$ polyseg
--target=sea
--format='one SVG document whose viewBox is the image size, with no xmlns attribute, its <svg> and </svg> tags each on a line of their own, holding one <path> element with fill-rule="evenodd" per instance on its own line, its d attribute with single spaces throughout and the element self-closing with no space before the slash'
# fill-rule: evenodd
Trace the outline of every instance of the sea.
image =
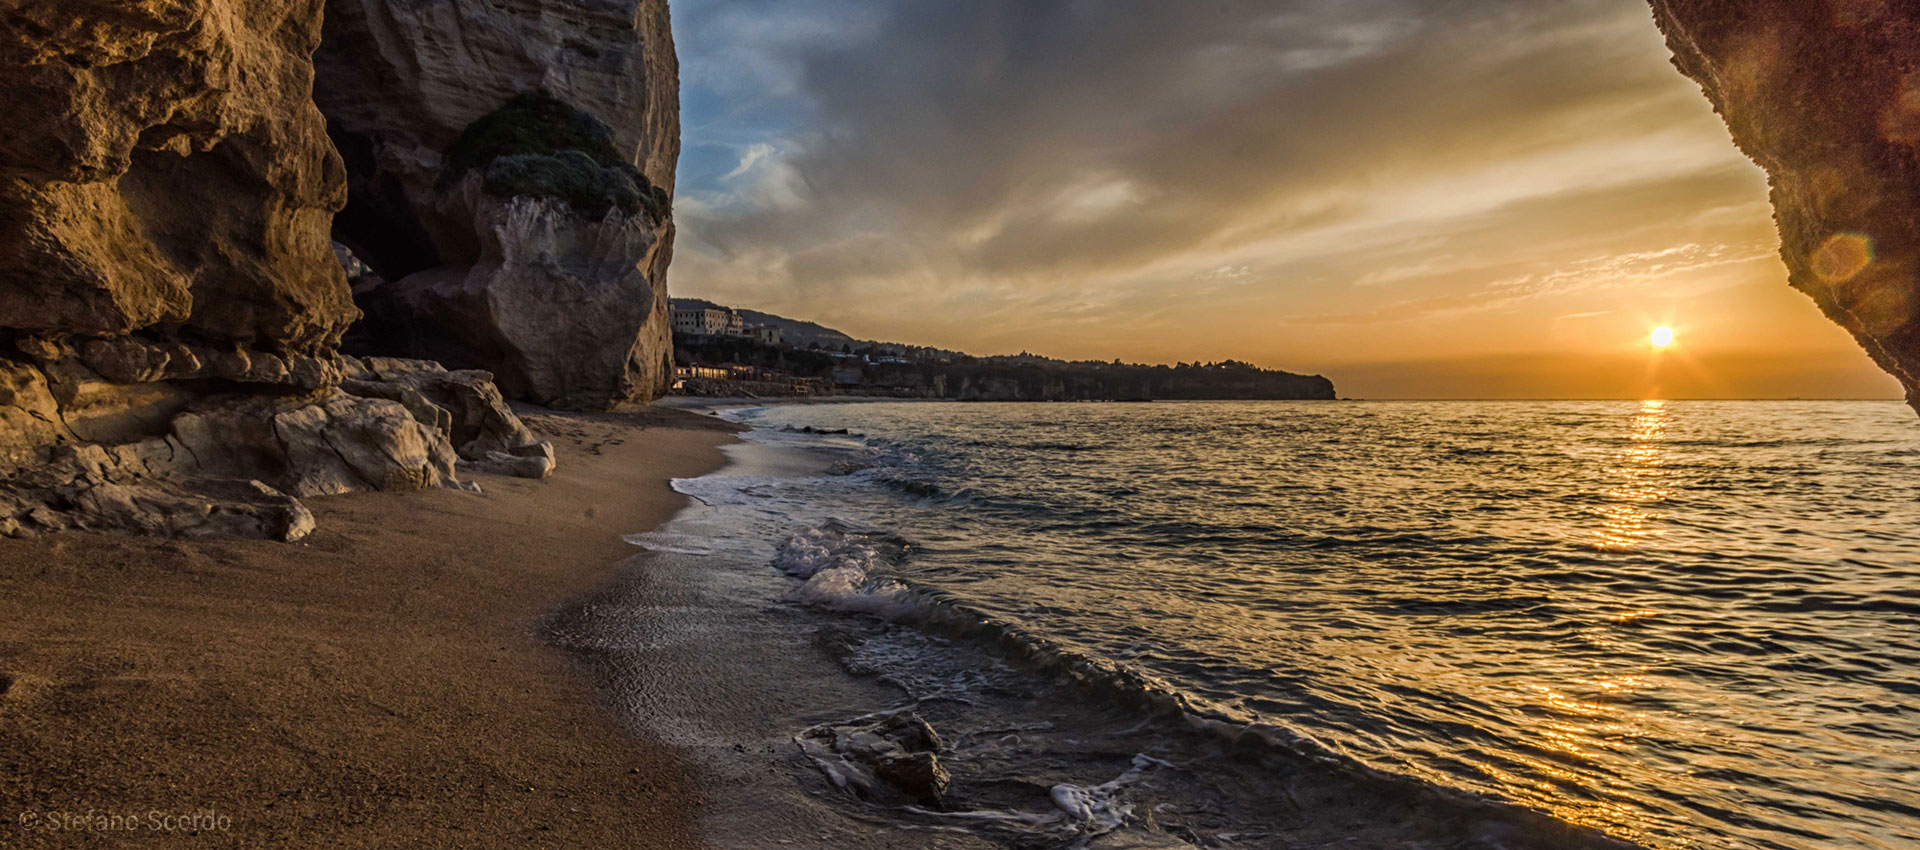
<svg viewBox="0 0 1920 850">
<path fill-rule="evenodd" d="M 1009 847 L 1080 846 L 1103 829 L 1133 829 L 1175 847 L 1638 847 L 1796 850 L 1920 848 L 1920 419 L 1900 402 L 1341 402 L 1088 404 L 890 402 L 742 407 L 719 414 L 749 426 L 748 443 L 812 458 L 808 474 L 729 472 L 674 482 L 701 510 L 631 542 L 658 551 L 720 556 L 787 586 L 787 602 L 832 626 L 831 650 L 850 674 L 882 678 L 945 739 L 952 788 L 941 804 L 864 798 L 837 778 L 850 806 L 908 829 L 974 830 Z M 827 748 L 815 759 L 828 775 L 843 767 Z"/>
</svg>

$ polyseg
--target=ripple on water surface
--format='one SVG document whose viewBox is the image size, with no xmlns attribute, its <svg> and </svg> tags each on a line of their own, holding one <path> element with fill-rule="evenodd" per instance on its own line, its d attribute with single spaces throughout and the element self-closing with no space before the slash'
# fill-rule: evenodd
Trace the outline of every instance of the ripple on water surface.
<svg viewBox="0 0 1920 850">
<path fill-rule="evenodd" d="M 893 582 L 1175 689 L 1199 711 L 1287 727 L 1375 767 L 1502 797 L 1657 847 L 1874 848 L 1913 846 L 1920 816 L 1920 428 L 1909 408 L 1895 403 L 1212 403 L 1133 405 L 870 405 L 770 408 L 748 414 L 755 425 L 853 429 L 871 450 L 841 478 L 872 483 L 872 498 L 844 507 L 849 519 L 899 534 L 903 552 L 875 567 L 875 582 Z"/>
</svg>

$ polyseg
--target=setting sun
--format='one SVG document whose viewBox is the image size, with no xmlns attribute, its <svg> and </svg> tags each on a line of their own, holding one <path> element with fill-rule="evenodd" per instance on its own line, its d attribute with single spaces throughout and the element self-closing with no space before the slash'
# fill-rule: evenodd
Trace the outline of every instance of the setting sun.
<svg viewBox="0 0 1920 850">
<path fill-rule="evenodd" d="M 1666 349 L 1675 343 L 1675 334 L 1671 327 L 1662 326 L 1653 330 L 1649 337 L 1650 345 L 1656 349 Z"/>
</svg>

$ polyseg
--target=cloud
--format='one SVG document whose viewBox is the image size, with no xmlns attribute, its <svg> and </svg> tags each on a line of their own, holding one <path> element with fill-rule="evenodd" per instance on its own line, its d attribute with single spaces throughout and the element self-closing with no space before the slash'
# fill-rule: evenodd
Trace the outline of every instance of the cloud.
<svg viewBox="0 0 1920 850">
<path fill-rule="evenodd" d="M 1393 344 L 1406 320 L 1582 297 L 1598 289 L 1691 279 L 1772 251 L 1761 175 L 1736 152 L 1695 86 L 1674 72 L 1644 6 L 1612 0 L 1219 0 L 1198 4 L 1143 0 L 869 0 L 693 0 L 675 7 L 688 90 L 688 161 L 683 167 L 682 244 L 674 270 L 675 290 L 808 315 L 865 334 L 977 350 L 1062 347 L 1058 353 L 1099 358 L 1164 356 L 1184 339 L 1227 344 L 1197 300 L 1224 304 L 1273 328 L 1345 316 L 1350 344 Z M 1192 352 L 1273 362 L 1289 349 L 1249 332 L 1229 351 Z M 1517 325 L 1460 334 L 1461 350 L 1538 329 Z"/>
<path fill-rule="evenodd" d="M 1247 266 L 1223 265 L 1195 274 L 1194 278 L 1200 280 L 1233 280 L 1245 278 L 1252 274 L 1252 269 Z"/>
<path fill-rule="evenodd" d="M 756 165 L 766 159 L 774 153 L 774 148 L 771 144 L 763 143 L 755 143 L 747 146 L 741 155 L 739 162 L 734 169 L 722 176 L 721 180 L 730 180 L 744 175 Z"/>
<path fill-rule="evenodd" d="M 1658 250 L 1622 253 L 1580 259 L 1549 271 L 1528 274 L 1487 284 L 1487 291 L 1505 298 L 1526 298 L 1543 297 L 1594 289 L 1640 287 L 1670 283 L 1676 278 L 1723 266 L 1772 259 L 1777 253 L 1768 247 L 1687 244 Z"/>
<path fill-rule="evenodd" d="M 1621 162 L 1593 154 L 1594 146 L 1641 144 L 1624 171 L 1698 167 L 1691 147 L 1679 163 L 1654 161 L 1677 146 L 1661 137 L 1676 106 L 1698 111 L 1697 96 L 1666 67 L 1644 67 L 1649 36 L 1645 12 L 1615 3 L 1219 2 L 1198 12 L 1183 3 L 1022 0 L 961 4 L 924 0 L 871 4 L 864 23 L 839 32 L 825 23 L 838 4 L 705 1 L 693 24 L 695 45 L 724 44 L 718 63 L 688 56 L 695 77 L 723 91 L 781 91 L 777 112 L 791 112 L 792 164 L 807 185 L 808 227 L 785 221 L 783 207 L 729 206 L 697 227 L 731 243 L 782 244 L 795 251 L 880 222 L 941 260 L 948 276 L 1003 277 L 1103 274 L 1284 235 L 1337 216 L 1346 222 L 1396 224 L 1406 215 L 1453 216 L 1509 201 L 1515 192 L 1550 191 L 1622 174 Z M 1710 136 L 1709 164 L 1723 164 L 1735 155 Z"/>
</svg>

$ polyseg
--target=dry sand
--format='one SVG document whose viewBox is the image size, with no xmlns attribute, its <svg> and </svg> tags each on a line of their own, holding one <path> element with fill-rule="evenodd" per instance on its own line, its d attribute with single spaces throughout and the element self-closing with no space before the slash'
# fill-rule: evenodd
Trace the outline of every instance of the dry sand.
<svg viewBox="0 0 1920 850">
<path fill-rule="evenodd" d="M 0 846 L 572 847 L 692 848 L 701 799 L 689 768 L 663 746 L 633 736 L 601 706 L 592 684 L 536 634 L 543 616 L 608 582 L 631 549 L 619 538 L 665 521 L 684 503 L 666 481 L 718 468 L 732 427 L 696 414 L 658 409 L 637 414 L 529 417 L 529 425 L 557 443 L 560 471 L 545 483 L 481 476 L 484 495 L 445 491 L 411 494 L 363 494 L 312 501 L 320 529 L 300 545 L 241 540 L 168 541 L 88 533 L 0 541 L 0 824 Z M 88 824 L 128 829 L 81 835 L 51 829 L 90 813 Z M 153 821 L 154 813 L 201 815 L 197 822 Z"/>
</svg>

